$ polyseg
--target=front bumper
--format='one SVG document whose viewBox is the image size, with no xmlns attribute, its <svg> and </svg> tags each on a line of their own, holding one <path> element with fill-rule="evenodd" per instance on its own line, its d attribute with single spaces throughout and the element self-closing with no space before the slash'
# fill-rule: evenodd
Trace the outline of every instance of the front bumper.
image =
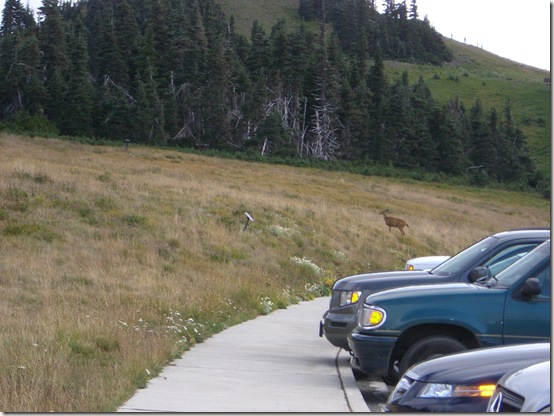
<svg viewBox="0 0 554 416">
<path fill-rule="evenodd" d="M 356 331 L 349 333 L 347 340 L 349 347 L 353 354 L 355 366 L 365 373 L 375 375 L 386 376 L 388 373 L 390 361 L 393 349 L 396 343 L 397 337 L 378 336 L 361 334 Z"/>
<path fill-rule="evenodd" d="M 348 342 L 348 334 L 356 328 L 357 320 L 357 313 L 334 313 L 328 310 L 323 316 L 323 317 L 319 324 L 320 328 L 319 332 L 320 336 L 325 336 L 330 343 L 335 346 L 343 349 L 347 351 L 351 351 Z"/>
</svg>

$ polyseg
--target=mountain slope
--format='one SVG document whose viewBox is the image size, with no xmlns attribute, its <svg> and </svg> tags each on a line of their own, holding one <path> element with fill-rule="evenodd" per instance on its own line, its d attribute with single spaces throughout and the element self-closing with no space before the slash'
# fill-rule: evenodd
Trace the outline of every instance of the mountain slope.
<svg viewBox="0 0 554 416">
<path fill-rule="evenodd" d="M 388 79 L 392 80 L 406 70 L 412 82 L 422 76 L 438 103 L 445 103 L 451 99 L 460 98 L 467 110 L 480 98 L 486 111 L 494 107 L 501 112 L 507 100 L 511 101 L 515 123 L 523 132 L 528 140 L 531 156 L 542 173 L 549 178 L 551 153 L 550 136 L 551 115 L 550 94 L 550 83 L 544 80 L 550 77 L 549 72 L 521 64 L 498 56 L 485 50 L 449 39 L 444 37 L 446 45 L 453 51 L 453 61 L 440 67 L 392 61 L 385 62 Z M 299 0 L 219 0 L 225 15 L 234 17 L 237 31 L 249 38 L 250 29 L 254 20 L 258 20 L 268 34 L 273 24 L 280 19 L 286 19 L 291 28 L 302 23 L 297 11 Z"/>
</svg>

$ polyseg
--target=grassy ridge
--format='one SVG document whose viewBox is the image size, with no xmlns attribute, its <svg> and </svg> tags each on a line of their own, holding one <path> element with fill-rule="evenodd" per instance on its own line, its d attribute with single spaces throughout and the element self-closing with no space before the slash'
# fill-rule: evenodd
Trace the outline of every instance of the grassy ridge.
<svg viewBox="0 0 554 416">
<path fill-rule="evenodd" d="M 541 172 L 550 177 L 551 143 L 550 145 L 551 123 L 550 84 L 544 80 L 550 76 L 548 72 L 511 61 L 476 47 L 445 38 L 446 45 L 454 51 L 454 61 L 439 68 L 428 65 L 418 65 L 387 61 L 386 66 L 390 78 L 398 76 L 403 70 L 407 70 L 413 82 L 421 75 L 438 103 L 444 103 L 459 96 L 468 111 L 474 105 L 476 100 L 480 99 L 486 112 L 494 107 L 501 114 L 507 99 L 510 99 L 515 123 L 523 132 L 528 139 L 531 155 Z"/>
<path fill-rule="evenodd" d="M 327 287 L 339 277 L 360 272 L 399 269 L 411 257 L 435 254 L 451 254 L 492 232 L 524 226 L 550 226 L 550 202 L 528 194 L 420 183 L 414 185 L 390 179 L 220 159 L 150 148 L 97 147 L 64 141 L 0 134 L 0 284 L 3 300 L 0 310 L 0 410 L 8 412 L 113 412 L 175 356 L 226 327 L 299 301 L 324 294 Z M 378 212 L 386 208 L 409 223 L 406 236 L 388 230 Z M 246 211 L 255 218 L 245 231 Z"/>
<path fill-rule="evenodd" d="M 407 69 L 413 83 L 419 76 L 423 77 L 438 103 L 445 103 L 450 99 L 460 97 L 467 110 L 480 98 L 487 113 L 493 107 L 501 113 L 507 99 L 511 99 L 514 118 L 516 124 L 528 138 L 531 156 L 544 176 L 550 177 L 551 147 L 551 117 L 550 84 L 543 81 L 550 76 L 549 72 L 520 64 L 498 56 L 476 47 L 445 38 L 446 45 L 453 50 L 454 58 L 452 62 L 441 67 L 386 61 L 386 70 L 390 81 Z M 294 27 L 302 23 L 297 12 L 298 0 L 219 0 L 226 15 L 235 17 L 237 31 L 249 37 L 252 22 L 257 19 L 268 32 L 278 19 L 284 18 Z"/>
<path fill-rule="evenodd" d="M 299 24 L 301 21 L 298 14 L 299 0 L 293 0 L 263 1 L 257 0 L 219 0 L 225 15 L 229 18 L 233 16 L 235 20 L 235 27 L 237 32 L 247 37 L 249 37 L 253 21 L 257 20 L 264 28 L 268 32 L 278 19 L 284 19 L 294 24 Z"/>
</svg>

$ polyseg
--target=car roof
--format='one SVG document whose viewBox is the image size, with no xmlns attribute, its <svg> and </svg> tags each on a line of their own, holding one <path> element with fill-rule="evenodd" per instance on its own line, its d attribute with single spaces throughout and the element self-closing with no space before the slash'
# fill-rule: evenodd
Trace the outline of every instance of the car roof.
<svg viewBox="0 0 554 416">
<path fill-rule="evenodd" d="M 550 238 L 550 228 L 522 228 L 520 229 L 514 229 L 506 231 L 501 232 L 494 234 L 495 237 L 503 239 L 504 238 L 513 238 L 514 236 L 522 238 L 530 238 L 539 237 Z"/>
</svg>

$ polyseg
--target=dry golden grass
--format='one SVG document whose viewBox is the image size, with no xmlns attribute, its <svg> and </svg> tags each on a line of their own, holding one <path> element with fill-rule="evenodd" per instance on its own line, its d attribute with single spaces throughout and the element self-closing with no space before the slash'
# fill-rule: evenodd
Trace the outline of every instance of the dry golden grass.
<svg viewBox="0 0 554 416">
<path fill-rule="evenodd" d="M 530 195 L 397 181 L 354 175 L 225 160 L 158 149 L 86 146 L 69 142 L 2 134 L 0 138 L 0 285 L 3 299 L 0 309 L 0 410 L 12 412 L 102 412 L 113 411 L 177 354 L 225 327 L 322 292 L 323 284 L 353 273 L 399 268 L 411 257 L 435 254 L 452 254 L 486 235 L 509 228 L 550 225 L 550 203 Z M 386 208 L 410 224 L 403 238 L 395 229 L 390 234 L 379 212 Z M 246 211 L 255 219 L 243 232 Z"/>
</svg>

